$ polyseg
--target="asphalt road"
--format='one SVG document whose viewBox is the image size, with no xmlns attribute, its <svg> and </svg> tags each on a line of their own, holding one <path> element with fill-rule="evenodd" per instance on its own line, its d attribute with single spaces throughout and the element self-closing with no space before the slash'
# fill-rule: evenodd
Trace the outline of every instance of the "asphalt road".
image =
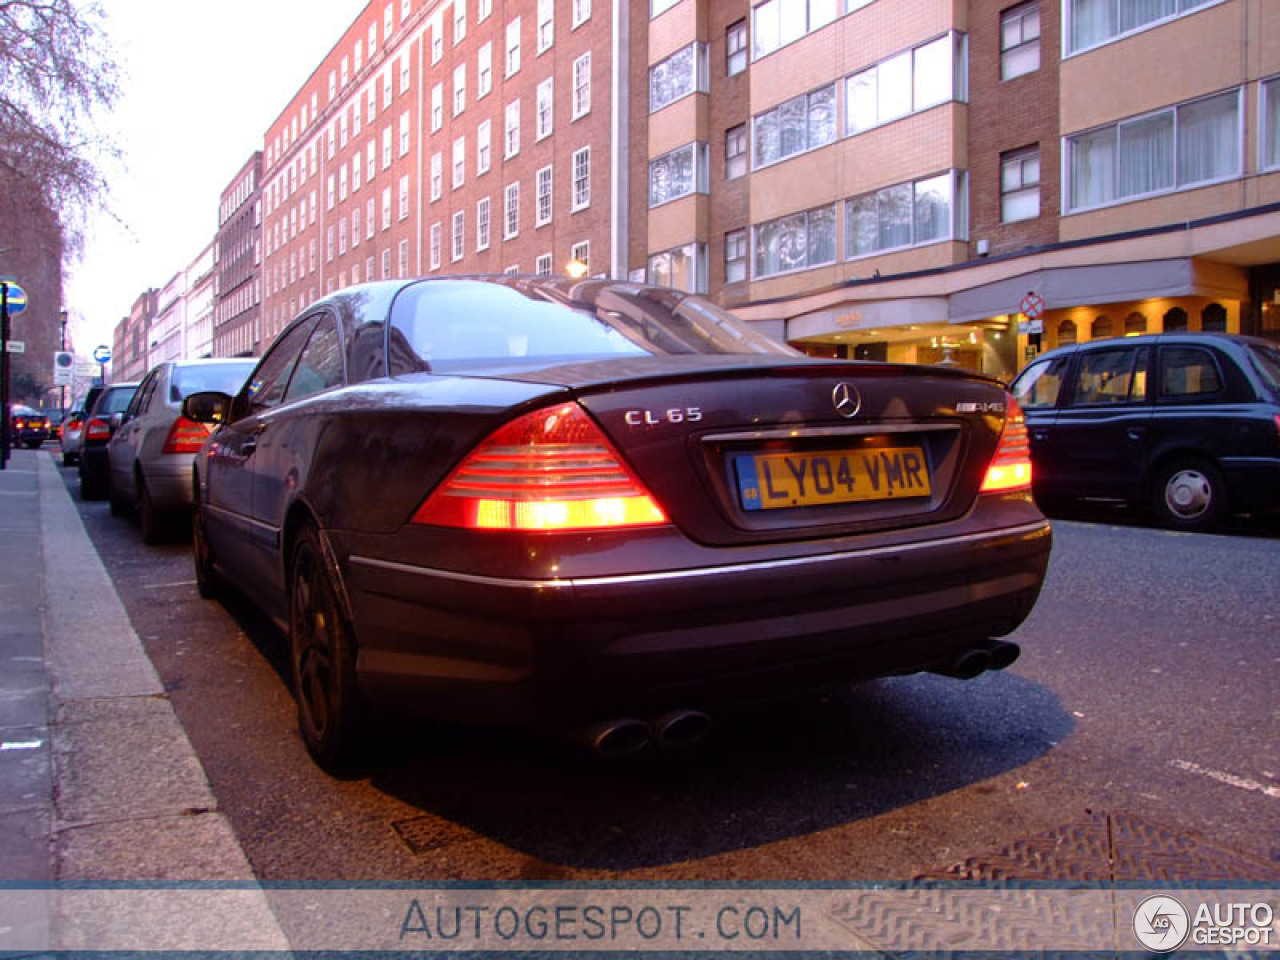
<svg viewBox="0 0 1280 960">
<path fill-rule="evenodd" d="M 1050 573 L 1037 609 L 1015 636 L 1025 652 L 1013 669 L 966 682 L 931 676 L 900 678 L 718 716 L 714 736 L 698 747 L 605 763 L 570 745 L 520 733 L 388 723 L 379 730 L 364 777 L 335 781 L 312 766 L 296 732 L 280 637 L 245 601 L 203 602 L 195 591 L 187 542 L 145 548 L 133 521 L 111 516 L 105 503 L 79 503 L 82 516 L 254 869 L 262 880 L 699 880 L 830 881 L 907 879 L 957 868 L 988 869 L 999 851 L 1028 859 L 1037 839 L 1089 845 L 1087 824 L 1103 816 L 1108 834 L 1126 823 L 1148 842 L 1211 862 L 1223 877 L 1280 877 L 1280 528 L 1180 535 L 1106 516 L 1057 521 Z"/>
</svg>

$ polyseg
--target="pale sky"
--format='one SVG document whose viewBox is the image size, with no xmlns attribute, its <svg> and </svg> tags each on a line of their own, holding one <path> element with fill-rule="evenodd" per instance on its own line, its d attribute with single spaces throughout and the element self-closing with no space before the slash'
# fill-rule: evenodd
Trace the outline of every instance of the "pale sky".
<svg viewBox="0 0 1280 960">
<path fill-rule="evenodd" d="M 261 149 L 263 134 L 369 0 L 101 0 L 115 54 L 122 69 L 122 98 L 106 121 L 124 155 L 124 167 L 108 170 L 111 209 L 123 224 L 98 214 L 90 223 L 83 259 L 68 268 L 64 293 L 77 354 L 88 357 L 96 344 L 111 344 L 114 327 L 129 311 L 137 296 L 149 287 L 160 288 L 196 257 L 215 235 L 220 194 L 255 149 Z"/>
</svg>

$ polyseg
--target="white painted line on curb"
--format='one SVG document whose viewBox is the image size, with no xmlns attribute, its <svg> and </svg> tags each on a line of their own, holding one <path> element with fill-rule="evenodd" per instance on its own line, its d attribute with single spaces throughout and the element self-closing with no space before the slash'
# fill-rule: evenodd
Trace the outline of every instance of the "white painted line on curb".
<svg viewBox="0 0 1280 960">
<path fill-rule="evenodd" d="M 1255 780 L 1225 772 L 1205 768 L 1193 762 L 1182 760 L 1172 760 L 1169 765 L 1187 772 L 1198 774 L 1217 781 L 1241 789 L 1258 792 L 1273 799 L 1280 799 L 1280 787 L 1265 785 Z"/>
<path fill-rule="evenodd" d="M 43 744 L 43 740 L 37 739 L 38 740 L 23 741 L 0 742 L 0 751 L 37 749 Z"/>
</svg>

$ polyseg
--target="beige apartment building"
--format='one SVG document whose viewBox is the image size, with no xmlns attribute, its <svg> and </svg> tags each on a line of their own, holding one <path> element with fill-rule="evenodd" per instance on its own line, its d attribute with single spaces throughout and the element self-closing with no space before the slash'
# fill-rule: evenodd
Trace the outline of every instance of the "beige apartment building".
<svg viewBox="0 0 1280 960">
<path fill-rule="evenodd" d="M 472 272 L 564 272 L 572 268 L 703 292 L 772 335 L 819 355 L 955 364 L 1010 377 L 1033 351 L 1069 341 L 1173 329 L 1221 329 L 1280 336 L 1280 2 L 1270 0 L 695 0 L 372 0 L 266 132 L 262 165 L 263 298 L 258 349 L 312 299 L 348 284 L 376 278 Z"/>
</svg>

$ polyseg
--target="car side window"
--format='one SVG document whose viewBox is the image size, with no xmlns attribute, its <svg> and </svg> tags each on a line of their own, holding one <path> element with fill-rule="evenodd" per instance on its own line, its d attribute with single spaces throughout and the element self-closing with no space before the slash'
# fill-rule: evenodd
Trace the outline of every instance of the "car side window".
<svg viewBox="0 0 1280 960">
<path fill-rule="evenodd" d="M 336 323 L 331 317 L 325 317 L 319 323 L 301 355 L 294 369 L 284 396 L 284 402 L 291 402 L 343 384 L 343 361 L 342 346 Z"/>
<path fill-rule="evenodd" d="M 159 376 L 158 371 L 153 371 L 143 382 L 134 396 L 124 414 L 123 419 L 127 421 L 146 411 L 151 397 L 155 389 Z"/>
<path fill-rule="evenodd" d="M 1146 398 L 1146 375 L 1145 352 L 1134 348 L 1090 350 L 1082 354 L 1074 386 L 1074 401 L 1076 405 L 1140 402 Z"/>
<path fill-rule="evenodd" d="M 1161 399 L 1175 400 L 1189 398 L 1199 398 L 1221 392 L 1224 380 L 1210 351 L 1194 347 L 1165 347 L 1160 350 L 1161 385 L 1160 390 Z"/>
<path fill-rule="evenodd" d="M 1017 379 L 1012 388 L 1012 392 L 1020 407 L 1025 410 L 1046 409 L 1054 407 L 1058 401 L 1069 360 L 1066 356 L 1034 362 Z"/>
<path fill-rule="evenodd" d="M 277 341 L 252 375 L 246 389 L 248 408 L 246 412 L 252 414 L 279 405 L 282 401 L 292 372 L 318 318 L 312 317 L 296 325 Z"/>
</svg>

